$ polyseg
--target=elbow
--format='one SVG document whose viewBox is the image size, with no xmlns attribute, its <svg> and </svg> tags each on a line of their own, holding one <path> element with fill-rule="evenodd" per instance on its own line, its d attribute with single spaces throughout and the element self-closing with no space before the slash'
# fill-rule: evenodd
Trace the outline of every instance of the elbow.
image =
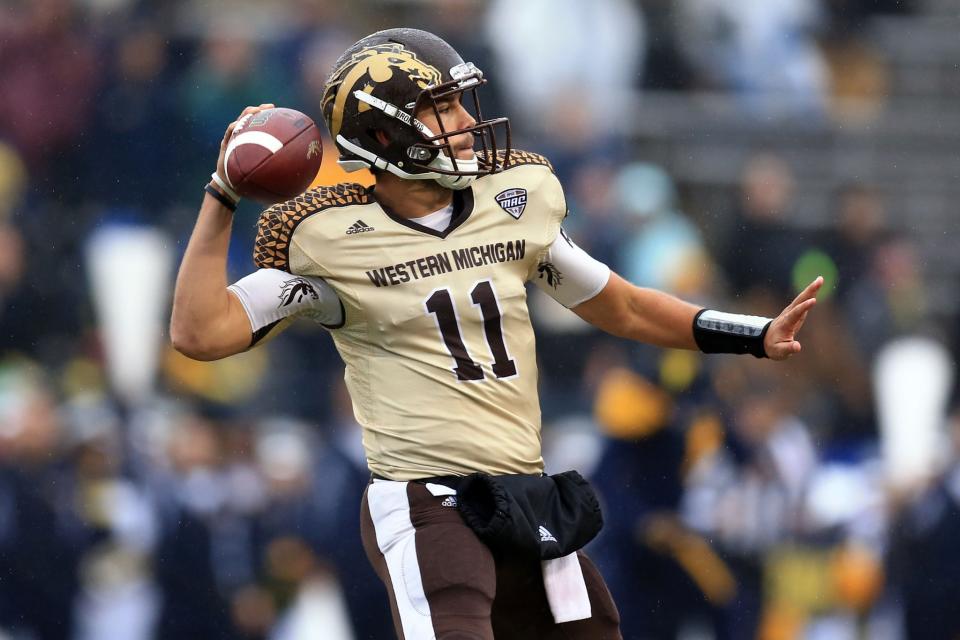
<svg viewBox="0 0 960 640">
<path fill-rule="evenodd" d="M 200 361 L 214 361 L 224 356 L 216 350 L 213 345 L 208 344 L 197 332 L 188 330 L 171 323 L 170 332 L 170 339 L 173 347 L 176 351 L 189 358 Z"/>
</svg>

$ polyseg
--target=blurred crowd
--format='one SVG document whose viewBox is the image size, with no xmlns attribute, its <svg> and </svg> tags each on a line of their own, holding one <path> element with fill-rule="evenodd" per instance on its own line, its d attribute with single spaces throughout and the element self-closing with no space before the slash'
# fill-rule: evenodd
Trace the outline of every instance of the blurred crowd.
<svg viewBox="0 0 960 640">
<path fill-rule="evenodd" d="M 225 128 L 246 105 L 272 101 L 318 117 L 321 89 L 334 59 L 356 39 L 379 28 L 408 25 L 435 31 L 486 72 L 484 113 L 511 116 L 515 146 L 548 155 L 565 185 L 570 211 L 565 230 L 589 252 L 631 280 L 710 307 L 773 316 L 815 275 L 826 276 L 824 293 L 802 334 L 803 354 L 787 363 L 659 350 L 602 336 L 537 291 L 529 292 L 539 343 L 545 455 L 551 473 L 575 466 L 591 477 L 605 501 L 606 527 L 590 548 L 620 607 L 625 638 L 950 638 L 960 636 L 960 412 L 954 412 L 952 329 L 931 317 L 923 246 L 891 220 L 887 202 L 898 185 L 851 180 L 838 187 L 820 226 L 797 224 L 793 217 L 803 184 L 787 159 L 767 149 L 751 150 L 721 208 L 691 209 L 688 184 L 673 179 L 657 156 L 631 145 L 628 106 L 646 92 L 731 96 L 738 109 L 767 121 L 817 121 L 850 116 L 836 105 L 851 96 L 881 109 L 886 85 L 882 65 L 864 33 L 873 15 L 920 12 L 919 2 L 848 0 L 374 0 L 177 1 L 129 0 L 14 0 L 0 6 L 0 487 L 0 638 L 5 640 L 290 639 L 366 640 L 391 637 L 387 599 L 360 546 L 358 507 L 368 476 L 338 357 L 324 330 L 303 320 L 264 348 L 217 363 L 195 363 L 171 351 L 163 330 L 173 278 Z M 106 263 L 95 239 L 103 229 L 147 229 L 158 238 L 164 286 L 156 287 L 140 271 Z M 164 316 L 145 339 L 157 353 L 147 358 L 116 346 L 111 311 L 154 297 Z M 232 280 L 250 271 L 257 203 L 244 202 L 237 213 L 229 268 Z M 320 181 L 338 178 L 329 141 Z M 148 374 L 137 387 L 122 372 L 139 364 Z M 919 434 L 912 446 L 899 446 L 905 429 Z"/>
</svg>

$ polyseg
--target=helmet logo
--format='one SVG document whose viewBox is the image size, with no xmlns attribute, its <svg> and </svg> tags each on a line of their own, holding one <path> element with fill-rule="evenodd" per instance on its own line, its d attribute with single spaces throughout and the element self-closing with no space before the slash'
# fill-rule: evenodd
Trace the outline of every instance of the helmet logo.
<svg viewBox="0 0 960 640">
<path fill-rule="evenodd" d="M 395 73 L 406 74 L 407 78 L 422 89 L 441 83 L 441 72 L 434 67 L 418 59 L 415 53 L 396 43 L 386 43 L 367 47 L 354 54 L 332 74 L 322 104 L 322 110 L 328 120 L 331 135 L 336 139 L 343 124 L 344 111 L 347 100 L 353 96 L 354 89 L 363 81 L 363 90 L 368 93 L 372 92 L 378 84 L 387 82 L 393 78 Z M 362 102 L 358 105 L 358 112 L 366 111 L 372 107 Z"/>
</svg>

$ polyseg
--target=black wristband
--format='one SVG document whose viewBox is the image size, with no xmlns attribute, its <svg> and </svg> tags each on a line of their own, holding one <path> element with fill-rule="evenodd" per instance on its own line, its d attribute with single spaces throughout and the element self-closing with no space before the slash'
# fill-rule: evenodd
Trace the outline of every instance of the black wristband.
<svg viewBox="0 0 960 640">
<path fill-rule="evenodd" d="M 693 322 L 693 332 L 695 340 L 700 350 L 705 353 L 751 354 L 758 358 L 765 358 L 764 340 L 772 319 L 761 317 L 730 314 L 702 308 L 696 315 Z"/>
<path fill-rule="evenodd" d="M 210 184 L 204 185 L 204 191 L 209 194 L 221 203 L 225 207 L 232 212 L 235 212 L 237 207 L 237 203 L 233 201 Z"/>
</svg>

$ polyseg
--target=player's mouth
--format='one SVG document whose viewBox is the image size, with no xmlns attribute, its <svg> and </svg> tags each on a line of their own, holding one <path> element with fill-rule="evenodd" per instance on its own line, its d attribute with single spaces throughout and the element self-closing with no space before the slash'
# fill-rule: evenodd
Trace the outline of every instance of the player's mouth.
<svg viewBox="0 0 960 640">
<path fill-rule="evenodd" d="M 474 136 L 471 134 L 466 134 L 464 141 L 459 144 L 453 145 L 453 151 L 455 159 L 466 160 L 471 160 L 475 157 L 474 142 Z"/>
<path fill-rule="evenodd" d="M 455 155 L 456 159 L 461 160 L 473 160 L 476 155 L 475 150 L 471 147 L 464 147 L 456 150 Z"/>
</svg>

